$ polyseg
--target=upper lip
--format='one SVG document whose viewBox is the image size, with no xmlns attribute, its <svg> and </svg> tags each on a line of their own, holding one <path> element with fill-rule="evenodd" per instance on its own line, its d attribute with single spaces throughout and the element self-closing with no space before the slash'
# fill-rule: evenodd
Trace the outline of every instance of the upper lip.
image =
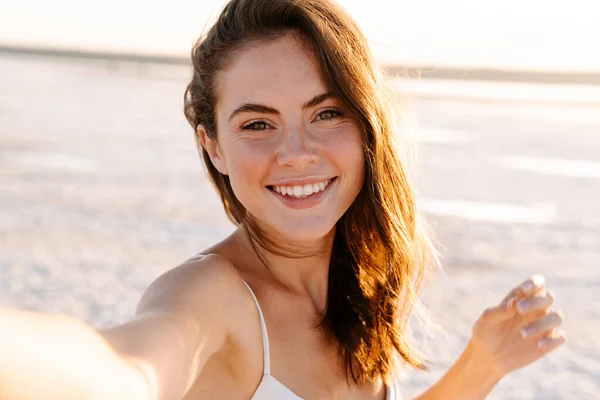
<svg viewBox="0 0 600 400">
<path fill-rule="evenodd" d="M 308 184 L 313 184 L 327 181 L 329 179 L 333 179 L 333 177 L 325 176 L 310 176 L 312 177 L 296 178 L 288 178 L 279 180 L 267 186 L 300 186 Z"/>
</svg>

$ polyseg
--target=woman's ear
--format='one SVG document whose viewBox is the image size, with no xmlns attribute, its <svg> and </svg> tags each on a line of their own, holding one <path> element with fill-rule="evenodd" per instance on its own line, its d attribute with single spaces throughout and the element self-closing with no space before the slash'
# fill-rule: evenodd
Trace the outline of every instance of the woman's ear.
<svg viewBox="0 0 600 400">
<path fill-rule="evenodd" d="M 197 127 L 196 132 L 199 138 L 203 148 L 205 149 L 209 156 L 213 165 L 221 174 L 228 175 L 227 166 L 224 159 L 218 144 L 217 140 L 209 137 L 203 125 L 199 124 Z"/>
</svg>

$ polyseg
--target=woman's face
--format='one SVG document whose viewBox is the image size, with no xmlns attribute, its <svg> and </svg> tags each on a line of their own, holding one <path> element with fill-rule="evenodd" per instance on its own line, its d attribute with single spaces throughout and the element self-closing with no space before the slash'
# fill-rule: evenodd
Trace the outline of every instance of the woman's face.
<svg viewBox="0 0 600 400">
<path fill-rule="evenodd" d="M 337 99 L 331 96 L 321 77 L 313 55 L 291 34 L 275 40 L 249 46 L 238 53 L 224 71 L 219 72 L 216 82 L 218 102 L 216 109 L 217 135 L 218 143 L 207 139 L 200 126 L 199 132 L 215 166 L 220 172 L 229 176 L 233 192 L 262 228 L 284 240 L 294 242 L 313 243 L 325 237 L 352 203 L 361 189 L 364 179 L 364 158 L 360 128 Z"/>
</svg>

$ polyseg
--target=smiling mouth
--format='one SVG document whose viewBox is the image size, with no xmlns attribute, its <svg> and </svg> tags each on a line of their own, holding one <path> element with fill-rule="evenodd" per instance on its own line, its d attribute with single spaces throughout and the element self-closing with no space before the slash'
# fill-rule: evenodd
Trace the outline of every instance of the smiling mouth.
<svg viewBox="0 0 600 400">
<path fill-rule="evenodd" d="M 334 177 L 319 183 L 303 185 L 285 186 L 267 186 L 268 189 L 272 191 L 281 196 L 292 199 L 305 199 L 316 195 L 325 191 L 338 177 Z"/>
</svg>

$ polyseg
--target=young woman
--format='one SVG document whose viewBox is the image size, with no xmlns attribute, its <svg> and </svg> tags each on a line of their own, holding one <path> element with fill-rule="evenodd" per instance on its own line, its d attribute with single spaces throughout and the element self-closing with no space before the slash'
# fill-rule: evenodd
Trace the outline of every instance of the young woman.
<svg viewBox="0 0 600 400">
<path fill-rule="evenodd" d="M 215 24 L 192 50 L 193 76 L 185 95 L 185 115 L 196 132 L 205 165 L 231 219 L 239 227 L 233 234 L 158 278 L 144 293 L 133 321 L 99 332 L 69 317 L 5 310 L 0 315 L 0 399 L 125 399 L 129 400 L 222 399 L 290 400 L 307 399 L 400 399 L 400 389 L 394 373 L 404 365 L 421 368 L 424 364 L 408 338 L 407 320 L 419 308 L 418 291 L 435 257 L 417 213 L 413 190 L 396 149 L 387 92 L 364 39 L 352 20 L 336 5 L 326 0 L 231 0 Z M 564 335 L 556 331 L 563 317 L 550 309 L 554 298 L 539 275 L 516 287 L 498 304 L 486 309 L 475 325 L 465 351 L 444 377 L 418 399 L 483 399 L 507 373 L 535 361 L 564 342 Z"/>
</svg>

